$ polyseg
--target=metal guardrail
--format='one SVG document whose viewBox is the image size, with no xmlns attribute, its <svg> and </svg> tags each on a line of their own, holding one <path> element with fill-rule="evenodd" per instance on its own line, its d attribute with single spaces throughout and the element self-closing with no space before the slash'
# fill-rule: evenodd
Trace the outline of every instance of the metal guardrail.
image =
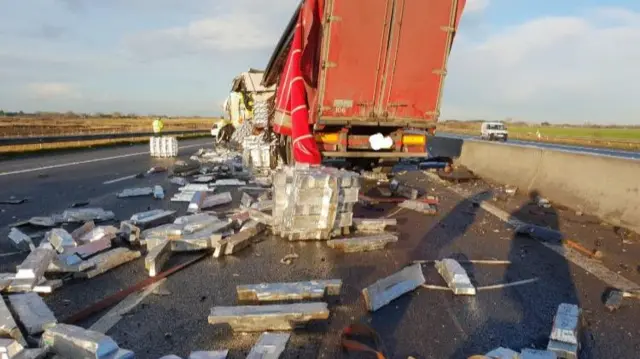
<svg viewBox="0 0 640 359">
<path fill-rule="evenodd" d="M 138 137 L 153 136 L 153 132 L 126 132 L 122 133 L 93 134 L 77 135 L 55 136 L 23 137 L 10 137 L 0 138 L 0 146 L 13 145 L 42 144 L 49 143 L 69 142 L 95 140 L 109 139 L 130 138 Z M 161 135 L 176 135 L 201 134 L 210 133 L 210 130 L 189 130 L 187 131 L 163 131 Z"/>
</svg>

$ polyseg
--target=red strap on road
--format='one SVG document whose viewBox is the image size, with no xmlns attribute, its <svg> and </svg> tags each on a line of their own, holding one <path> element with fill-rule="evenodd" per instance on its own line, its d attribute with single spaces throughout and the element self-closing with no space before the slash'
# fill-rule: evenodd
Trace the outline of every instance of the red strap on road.
<svg viewBox="0 0 640 359">
<path fill-rule="evenodd" d="M 156 277 L 151 277 L 140 282 L 135 285 L 120 291 L 86 307 L 86 308 L 64 319 L 60 322 L 67 324 L 73 324 L 83 320 L 94 314 L 112 306 L 118 303 L 132 293 L 139 291 L 148 286 L 171 275 L 172 274 L 185 268 L 195 263 L 211 253 L 207 252 L 196 257 L 182 264 L 172 267 L 172 268 L 160 273 Z"/>
<path fill-rule="evenodd" d="M 351 325 L 343 330 L 341 338 L 341 346 L 348 352 L 368 352 L 376 355 L 376 359 L 386 359 L 384 346 L 380 337 L 372 328 L 364 324 L 357 323 Z M 354 338 L 348 338 L 354 336 L 367 337 L 372 339 L 376 347 L 375 349 Z"/>
</svg>

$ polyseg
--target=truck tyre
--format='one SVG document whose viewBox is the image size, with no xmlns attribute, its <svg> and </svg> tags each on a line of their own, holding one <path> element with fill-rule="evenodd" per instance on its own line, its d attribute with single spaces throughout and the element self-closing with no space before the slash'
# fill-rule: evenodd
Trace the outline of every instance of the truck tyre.
<svg viewBox="0 0 640 359">
<path fill-rule="evenodd" d="M 489 134 L 489 139 L 490 141 L 494 141 L 495 139 L 493 134 L 491 134 L 490 136 Z"/>
<path fill-rule="evenodd" d="M 508 139 L 508 135 L 505 135 L 503 138 L 503 142 L 507 142 Z"/>
</svg>

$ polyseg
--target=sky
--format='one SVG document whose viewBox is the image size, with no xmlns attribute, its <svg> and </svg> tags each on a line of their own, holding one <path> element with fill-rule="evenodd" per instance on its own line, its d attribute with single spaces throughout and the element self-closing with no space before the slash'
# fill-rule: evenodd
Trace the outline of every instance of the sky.
<svg viewBox="0 0 640 359">
<path fill-rule="evenodd" d="M 0 109 L 18 111 L 61 111 L 185 115 L 218 115 L 233 77 L 249 68 L 264 68 L 274 47 L 299 0 L 0 0 Z M 450 57 L 443 101 L 442 119 L 524 120 L 529 122 L 623 124 L 640 124 L 640 2 L 636 0 L 468 0 Z"/>
</svg>

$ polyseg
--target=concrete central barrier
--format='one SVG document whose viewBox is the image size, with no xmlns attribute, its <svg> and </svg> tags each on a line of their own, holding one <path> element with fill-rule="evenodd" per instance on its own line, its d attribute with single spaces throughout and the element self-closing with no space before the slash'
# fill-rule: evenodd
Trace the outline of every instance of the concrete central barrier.
<svg viewBox="0 0 640 359">
<path fill-rule="evenodd" d="M 544 149 L 539 147 L 501 144 L 484 141 L 465 140 L 462 145 L 461 153 L 456 162 L 465 166 L 479 176 L 501 184 L 517 186 L 521 191 L 531 192 L 535 190 L 548 199 L 572 209 L 597 216 L 609 223 L 631 229 L 640 233 L 640 161 L 557 150 Z"/>
</svg>

